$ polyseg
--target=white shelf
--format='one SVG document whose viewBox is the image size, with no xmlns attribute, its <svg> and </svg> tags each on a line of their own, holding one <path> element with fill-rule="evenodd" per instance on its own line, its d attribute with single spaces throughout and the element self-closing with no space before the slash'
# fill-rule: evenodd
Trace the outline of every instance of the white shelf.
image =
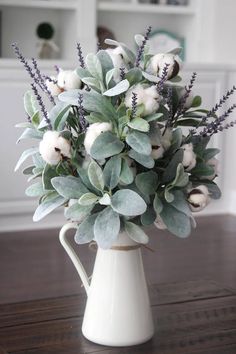
<svg viewBox="0 0 236 354">
<path fill-rule="evenodd" d="M 120 3 L 113 3 L 106 1 L 102 1 L 98 2 L 98 10 L 103 11 L 113 11 L 122 12 L 145 13 L 156 14 L 185 15 L 195 15 L 195 9 L 191 6 L 185 6 L 163 5 L 144 4 Z"/>
<path fill-rule="evenodd" d="M 21 0 L 23 1 L 17 0 L 0 0 L 0 6 L 20 7 L 35 8 L 43 8 L 69 10 L 73 10 L 77 9 L 79 3 L 75 0 L 65 0 L 67 1 L 59 0 Z"/>
</svg>

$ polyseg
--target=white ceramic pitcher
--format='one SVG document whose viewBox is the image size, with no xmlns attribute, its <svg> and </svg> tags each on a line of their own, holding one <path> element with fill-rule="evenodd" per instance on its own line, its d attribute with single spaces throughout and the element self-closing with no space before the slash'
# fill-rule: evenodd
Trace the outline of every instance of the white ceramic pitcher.
<svg viewBox="0 0 236 354">
<path fill-rule="evenodd" d="M 60 241 L 71 259 L 78 272 L 87 293 L 87 302 L 83 321 L 82 330 L 83 335 L 91 341 L 99 344 L 113 346 L 127 346 L 140 344 L 149 340 L 154 335 L 154 328 L 148 292 L 145 277 L 140 246 L 128 237 L 125 232 L 119 234 L 117 242 L 113 245 L 111 249 L 105 250 L 98 248 L 91 283 L 76 253 L 66 237 L 66 232 L 72 228 L 76 228 L 75 223 L 68 223 L 61 228 L 60 235 Z"/>
</svg>

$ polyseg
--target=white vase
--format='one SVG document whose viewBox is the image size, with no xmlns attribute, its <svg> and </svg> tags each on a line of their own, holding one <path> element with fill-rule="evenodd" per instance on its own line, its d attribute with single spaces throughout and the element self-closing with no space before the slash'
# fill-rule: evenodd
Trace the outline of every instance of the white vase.
<svg viewBox="0 0 236 354">
<path fill-rule="evenodd" d="M 144 271 L 140 246 L 129 238 L 125 232 L 119 234 L 118 240 L 109 250 L 105 250 L 98 248 L 92 277 L 91 284 L 89 284 L 89 279 L 76 253 L 66 237 L 66 233 L 68 229 L 77 227 L 72 223 L 68 223 L 61 228 L 60 235 L 60 241 L 74 264 L 79 274 L 87 293 L 87 302 L 85 310 L 82 328 L 82 332 L 85 337 L 91 341 L 99 344 L 111 346 L 127 346 L 140 344 L 150 340 L 154 333 L 154 328 L 149 298 Z"/>
</svg>

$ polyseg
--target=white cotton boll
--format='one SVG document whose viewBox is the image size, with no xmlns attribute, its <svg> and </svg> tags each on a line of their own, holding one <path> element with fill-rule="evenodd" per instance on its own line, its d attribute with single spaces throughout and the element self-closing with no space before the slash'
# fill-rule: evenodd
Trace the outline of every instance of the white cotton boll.
<svg viewBox="0 0 236 354">
<path fill-rule="evenodd" d="M 60 133 L 56 131 L 47 131 L 44 135 L 42 140 L 39 145 L 39 151 L 44 161 L 51 165 L 56 165 L 64 158 L 70 158 L 71 156 L 70 150 L 71 146 L 69 141 L 62 137 L 60 137 Z"/>
<path fill-rule="evenodd" d="M 214 170 L 214 173 L 210 176 L 206 176 L 203 178 L 210 180 L 212 180 L 219 175 L 219 160 L 215 158 L 213 158 L 207 161 L 207 165 L 211 166 Z"/>
<path fill-rule="evenodd" d="M 206 186 L 202 185 L 192 189 L 188 194 L 188 198 L 187 199 L 189 203 L 190 209 L 195 212 L 203 210 L 209 203 L 210 201 L 209 192 Z"/>
<path fill-rule="evenodd" d="M 144 116 L 150 115 L 156 112 L 159 108 L 159 102 L 155 99 L 154 99 L 151 97 L 147 97 L 143 103 L 144 103 L 144 109 L 143 116 Z"/>
<path fill-rule="evenodd" d="M 132 108 L 132 100 L 133 94 L 134 92 L 137 96 L 137 105 L 141 105 L 142 104 L 144 105 L 144 109 L 143 116 L 149 115 L 157 111 L 159 107 L 159 102 L 161 98 L 154 86 L 150 87 L 146 87 L 140 84 L 131 87 L 126 93 L 125 99 L 125 103 L 126 107 L 131 108 Z"/>
<path fill-rule="evenodd" d="M 193 92 L 190 92 L 190 93 L 187 98 L 184 105 L 184 108 L 187 109 L 191 108 L 195 96 L 194 96 Z M 186 94 L 186 90 L 184 87 L 180 92 L 179 98 L 182 99 L 180 98 Z"/>
<path fill-rule="evenodd" d="M 167 71 L 168 72 L 167 79 L 171 79 L 177 75 L 181 67 L 182 62 L 179 56 L 171 53 L 159 53 L 161 54 L 154 55 L 151 60 L 149 68 L 153 74 L 158 74 L 159 78 L 163 75 L 163 71 L 167 63 L 168 64 L 169 64 Z"/>
<path fill-rule="evenodd" d="M 163 230 L 167 229 L 167 227 L 163 221 L 160 215 L 157 215 L 154 224 L 158 229 Z"/>
<path fill-rule="evenodd" d="M 192 169 L 196 166 L 196 155 L 193 150 L 193 146 L 191 142 L 190 144 L 184 144 L 182 147 L 183 151 L 184 149 L 183 159 L 182 163 L 185 168 L 186 171 L 190 171 Z"/>
<path fill-rule="evenodd" d="M 76 71 L 68 70 L 60 70 L 59 74 L 57 79 L 58 85 L 60 88 L 67 91 L 67 90 L 78 89 L 81 87 L 81 81 L 78 75 L 77 75 Z"/>
<path fill-rule="evenodd" d="M 164 150 L 163 146 L 159 145 L 152 145 L 152 148 L 151 157 L 155 160 L 162 158 L 165 150 Z"/>
<path fill-rule="evenodd" d="M 55 77 L 51 77 L 51 80 L 48 80 L 48 79 L 45 81 L 45 84 L 46 84 L 48 90 L 49 90 L 53 97 L 57 97 L 58 95 L 64 91 L 55 83 L 53 81 L 57 81 L 57 79 Z M 51 80 L 53 80 L 52 82 Z"/>
<path fill-rule="evenodd" d="M 133 94 L 134 92 L 137 96 L 137 101 L 136 99 L 137 105 L 144 103 L 145 97 L 145 92 L 144 88 L 141 84 L 137 84 L 137 85 L 131 87 L 126 93 L 125 98 L 125 102 L 124 102 L 126 107 L 131 108 L 132 108 L 132 100 Z"/>
<path fill-rule="evenodd" d="M 127 56 L 123 49 L 119 46 L 117 47 L 113 49 L 110 48 L 106 49 L 107 52 L 111 58 L 114 68 L 116 68 L 118 70 L 114 73 L 113 78 L 114 79 L 116 83 L 117 82 L 121 81 L 120 72 L 120 68 L 124 68 L 126 73 L 128 68 L 127 66 L 129 61 Z"/>
<path fill-rule="evenodd" d="M 85 149 L 88 155 L 89 153 L 90 155 L 90 151 L 93 144 L 96 139 L 101 133 L 112 130 L 112 124 L 110 123 L 106 123 L 106 122 L 104 123 L 94 123 L 90 125 L 87 129 L 84 142 Z"/>
</svg>

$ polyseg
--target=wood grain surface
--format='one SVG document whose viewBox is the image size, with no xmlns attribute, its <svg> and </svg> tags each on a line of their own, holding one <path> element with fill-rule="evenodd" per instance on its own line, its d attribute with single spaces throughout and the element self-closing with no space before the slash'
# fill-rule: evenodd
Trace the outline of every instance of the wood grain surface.
<svg viewBox="0 0 236 354">
<path fill-rule="evenodd" d="M 142 345 L 122 348 L 111 348 L 97 345 L 88 341 L 82 336 L 81 327 L 86 297 L 73 267 L 58 242 L 57 230 L 29 232 L 25 233 L 0 235 L 0 278 L 1 282 L 0 299 L 0 354 L 96 354 L 200 354 L 236 354 L 236 219 L 228 216 L 202 218 L 198 220 L 199 227 L 188 240 L 179 240 L 165 233 L 160 233 L 153 229 L 148 230 L 151 240 L 150 245 L 156 252 L 143 249 L 143 254 L 156 330 L 152 340 Z M 91 273 L 94 256 L 85 245 L 77 249 L 87 269 Z"/>
</svg>

